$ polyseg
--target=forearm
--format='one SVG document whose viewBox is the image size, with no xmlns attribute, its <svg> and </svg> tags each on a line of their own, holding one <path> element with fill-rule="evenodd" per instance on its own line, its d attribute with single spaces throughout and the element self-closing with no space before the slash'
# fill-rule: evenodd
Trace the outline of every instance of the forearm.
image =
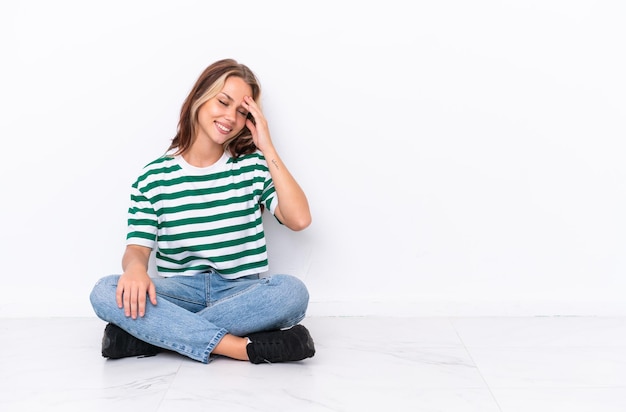
<svg viewBox="0 0 626 412">
<path fill-rule="evenodd" d="M 122 258 L 122 268 L 124 273 L 131 272 L 135 273 L 139 272 L 143 272 L 147 273 L 150 253 L 151 252 L 149 248 L 133 245 L 128 245 Z"/>
<path fill-rule="evenodd" d="M 264 153 L 279 201 L 277 217 L 288 227 L 294 230 L 301 230 L 309 226 L 311 222 L 311 215 L 308 201 L 304 192 L 298 183 L 292 175 L 274 148 L 267 150 Z"/>
</svg>

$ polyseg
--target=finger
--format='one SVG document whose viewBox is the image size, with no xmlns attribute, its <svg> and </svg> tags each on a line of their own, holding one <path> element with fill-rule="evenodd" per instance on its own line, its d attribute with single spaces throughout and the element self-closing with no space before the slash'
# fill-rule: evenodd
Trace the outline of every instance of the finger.
<svg viewBox="0 0 626 412">
<path fill-rule="evenodd" d="M 245 96 L 244 99 L 244 105 L 250 114 L 251 113 L 255 118 L 256 119 L 261 113 L 260 109 L 259 107 L 253 98 L 249 96 Z"/>
<path fill-rule="evenodd" d="M 130 303 L 130 297 L 132 292 L 128 289 L 128 288 L 124 290 L 123 299 L 123 304 L 125 315 L 127 317 L 131 315 L 130 308 L 131 304 Z"/>
<path fill-rule="evenodd" d="M 149 290 L 148 292 L 150 300 L 153 305 L 155 305 L 157 304 L 156 293 L 156 289 L 154 283 L 150 283 Z"/>
<path fill-rule="evenodd" d="M 132 290 L 130 298 L 130 312 L 132 319 L 136 319 L 137 315 L 138 299 L 138 293 L 139 293 L 136 287 L 132 289 Z"/>
<path fill-rule="evenodd" d="M 124 308 L 124 313 L 126 316 L 130 316 L 130 296 L 132 293 L 132 288 L 125 286 L 124 289 L 124 293 L 122 296 L 122 300 Z"/>
<path fill-rule="evenodd" d="M 256 125 L 252 120 L 248 119 L 246 121 L 246 125 L 248 129 L 249 129 L 253 136 L 256 136 L 256 131 L 257 133 L 256 126 Z"/>
<path fill-rule="evenodd" d="M 146 293 L 139 293 L 138 296 L 137 306 L 138 316 L 143 317 L 145 313 L 146 299 Z"/>
<path fill-rule="evenodd" d="M 258 107 L 256 104 L 256 103 L 252 97 L 250 96 L 244 96 L 244 102 L 249 108 L 253 108 L 257 109 Z"/>
<path fill-rule="evenodd" d="M 116 294 L 116 301 L 117 305 L 120 309 L 123 308 L 123 299 L 122 301 L 123 295 L 123 286 L 120 284 L 117 285 Z"/>
</svg>

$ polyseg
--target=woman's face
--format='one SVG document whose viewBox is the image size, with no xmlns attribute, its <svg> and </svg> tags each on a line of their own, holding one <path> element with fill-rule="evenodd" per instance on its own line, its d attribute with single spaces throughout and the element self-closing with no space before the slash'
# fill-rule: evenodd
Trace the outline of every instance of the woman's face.
<svg viewBox="0 0 626 412">
<path fill-rule="evenodd" d="M 232 76 L 227 79 L 221 91 L 214 97 L 203 104 L 198 111 L 198 123 L 196 139 L 208 139 L 216 145 L 222 145 L 231 138 L 235 136 L 242 130 L 245 125 L 246 119 L 248 112 L 242 105 L 245 96 L 252 96 L 252 88 L 240 78 Z"/>
</svg>

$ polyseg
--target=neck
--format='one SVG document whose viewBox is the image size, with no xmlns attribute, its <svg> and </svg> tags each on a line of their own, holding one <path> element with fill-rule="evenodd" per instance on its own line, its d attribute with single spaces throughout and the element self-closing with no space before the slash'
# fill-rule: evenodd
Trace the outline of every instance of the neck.
<svg viewBox="0 0 626 412">
<path fill-rule="evenodd" d="M 182 155 L 186 162 L 193 166 L 198 167 L 206 167 L 210 166 L 214 164 L 221 158 L 224 153 L 224 150 L 222 146 L 217 145 L 209 147 L 200 147 L 194 144 L 188 151 L 182 154 Z"/>
</svg>

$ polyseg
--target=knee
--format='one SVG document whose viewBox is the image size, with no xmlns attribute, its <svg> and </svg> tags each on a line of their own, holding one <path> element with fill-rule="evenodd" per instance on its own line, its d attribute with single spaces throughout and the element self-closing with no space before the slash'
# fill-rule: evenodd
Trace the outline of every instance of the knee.
<svg viewBox="0 0 626 412">
<path fill-rule="evenodd" d="M 276 285 L 281 287 L 284 298 L 282 301 L 286 306 L 288 302 L 289 311 L 294 314 L 301 314 L 303 317 L 306 312 L 309 301 L 309 293 L 307 288 L 303 281 L 296 277 L 291 275 L 275 275 L 271 277 L 270 283 L 275 283 Z"/>
<path fill-rule="evenodd" d="M 106 276 L 98 280 L 94 286 L 90 294 L 90 302 L 96 314 L 100 315 L 101 308 L 106 305 L 116 305 L 115 296 L 119 275 L 109 275 L 111 276 Z"/>
</svg>

